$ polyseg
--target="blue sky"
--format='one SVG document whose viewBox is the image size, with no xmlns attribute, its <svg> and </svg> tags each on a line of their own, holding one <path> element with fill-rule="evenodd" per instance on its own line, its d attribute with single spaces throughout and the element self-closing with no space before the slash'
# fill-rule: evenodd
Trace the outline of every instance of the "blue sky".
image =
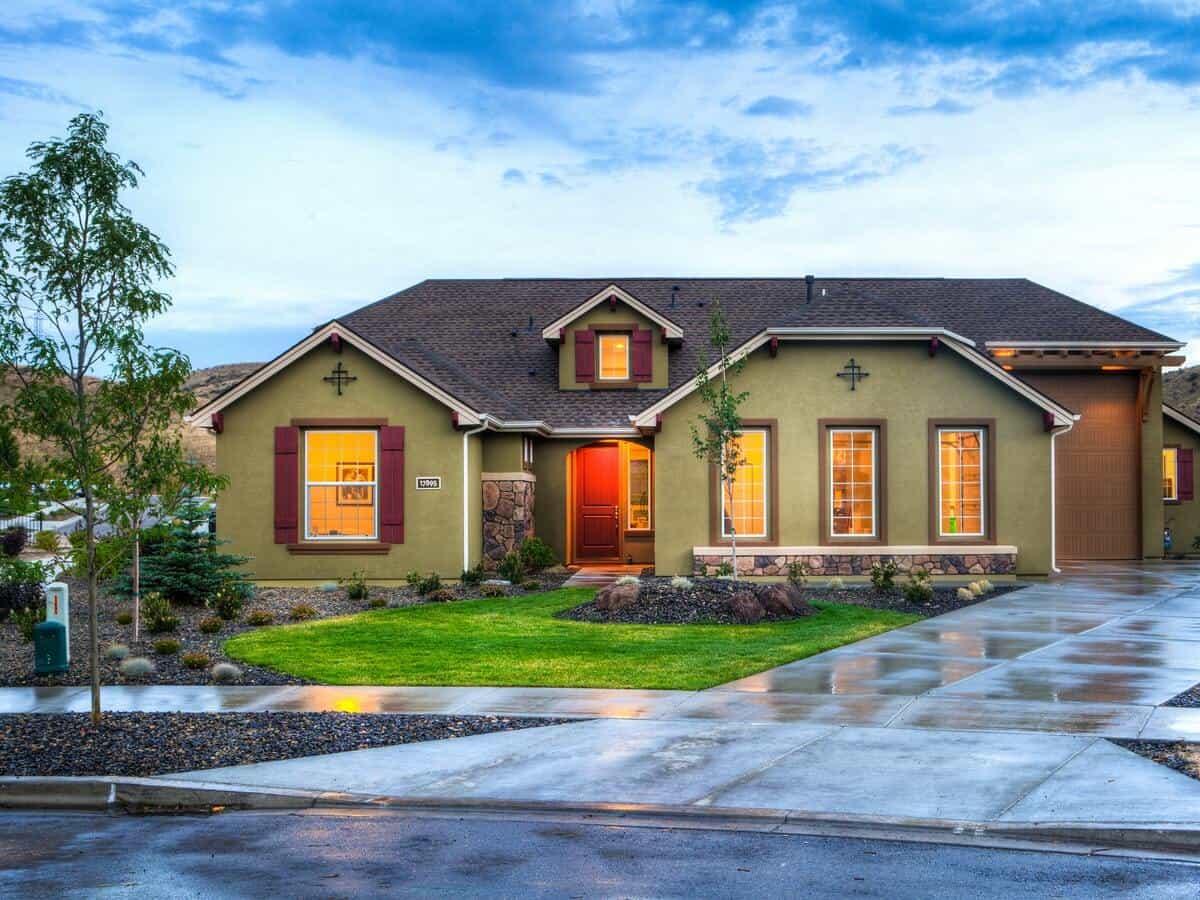
<svg viewBox="0 0 1200 900">
<path fill-rule="evenodd" d="M 184 349 L 198 366 L 272 357 L 315 324 L 428 276 L 883 275 L 1026 276 L 1186 340 L 1200 335 L 1200 1 L 1160 3 L 640 2 L 340 2 L 263 0 L 253 3 L 8 0 L 0 10 L 0 173 L 19 171 L 29 142 L 60 133 L 78 109 L 104 110 L 114 147 L 147 170 L 132 206 L 175 252 L 174 309 L 151 336 Z"/>
</svg>

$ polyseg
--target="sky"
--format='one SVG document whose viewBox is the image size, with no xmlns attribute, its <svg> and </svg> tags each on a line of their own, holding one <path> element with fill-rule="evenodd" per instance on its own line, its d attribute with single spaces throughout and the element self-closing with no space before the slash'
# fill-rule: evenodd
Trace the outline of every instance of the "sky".
<svg viewBox="0 0 1200 900">
<path fill-rule="evenodd" d="M 174 253 L 173 309 L 149 330 L 152 340 L 187 351 L 196 366 L 270 359 L 318 324 L 428 277 L 567 276 L 1025 276 L 1185 341 L 1200 337 L 1200 2 L 832 2 L 779 3 L 592 0 L 571 3 L 318 0 L 135 2 L 128 0 L 6 0 L 0 7 L 0 175 L 22 171 L 30 142 L 64 134 L 72 114 L 102 110 L 114 150 L 146 170 L 128 204 Z"/>
</svg>

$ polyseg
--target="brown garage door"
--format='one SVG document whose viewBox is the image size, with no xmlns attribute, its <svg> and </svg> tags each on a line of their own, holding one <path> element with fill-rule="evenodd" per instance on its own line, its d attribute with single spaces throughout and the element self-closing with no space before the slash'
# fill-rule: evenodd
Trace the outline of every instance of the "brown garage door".
<svg viewBox="0 0 1200 900">
<path fill-rule="evenodd" d="M 1071 431 L 1057 438 L 1057 555 L 1063 559 L 1126 559 L 1140 557 L 1140 429 L 1136 412 L 1138 381 L 1137 375 L 1110 373 L 1021 373 L 1025 379 L 1083 417 Z"/>
</svg>

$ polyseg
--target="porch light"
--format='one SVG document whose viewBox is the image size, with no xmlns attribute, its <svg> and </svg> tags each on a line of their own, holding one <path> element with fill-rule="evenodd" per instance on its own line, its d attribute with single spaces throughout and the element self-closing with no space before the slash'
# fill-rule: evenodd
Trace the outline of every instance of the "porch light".
<svg viewBox="0 0 1200 900">
<path fill-rule="evenodd" d="M 1009 358 L 1017 356 L 1016 349 L 1004 348 L 1002 349 L 996 349 L 992 351 L 992 356 L 999 358 Z"/>
<path fill-rule="evenodd" d="M 1123 365 L 1101 365 L 1101 371 L 1127 371 L 1130 367 Z"/>
</svg>

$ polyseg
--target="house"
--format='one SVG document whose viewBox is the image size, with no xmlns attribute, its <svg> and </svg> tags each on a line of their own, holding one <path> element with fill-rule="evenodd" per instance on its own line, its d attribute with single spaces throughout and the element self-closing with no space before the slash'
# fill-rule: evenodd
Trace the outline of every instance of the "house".
<svg viewBox="0 0 1200 900">
<path fill-rule="evenodd" d="M 381 582 L 431 570 L 450 577 L 481 561 L 493 563 L 535 533 L 571 563 L 640 562 L 666 574 L 708 570 L 725 561 L 734 528 L 745 573 L 774 575 L 803 560 L 814 574 L 860 574 L 883 555 L 936 574 L 1046 575 L 1063 559 L 1152 559 L 1164 555 L 1164 513 L 1189 544 L 1200 523 L 1182 516 L 1192 495 L 1192 456 L 1200 426 L 1161 407 L 1161 367 L 1179 364 L 1181 343 L 1025 279 L 772 278 L 428 280 L 329 322 L 191 416 L 216 432 L 218 468 L 231 482 L 221 501 L 218 529 L 263 581 L 330 579 L 361 570 Z M 709 323 L 717 303 L 727 317 L 736 353 L 747 361 L 740 375 L 743 463 L 732 497 L 723 497 L 711 468 L 694 457 L 691 428 L 702 408 L 695 390 L 697 371 L 710 358 Z"/>
</svg>

